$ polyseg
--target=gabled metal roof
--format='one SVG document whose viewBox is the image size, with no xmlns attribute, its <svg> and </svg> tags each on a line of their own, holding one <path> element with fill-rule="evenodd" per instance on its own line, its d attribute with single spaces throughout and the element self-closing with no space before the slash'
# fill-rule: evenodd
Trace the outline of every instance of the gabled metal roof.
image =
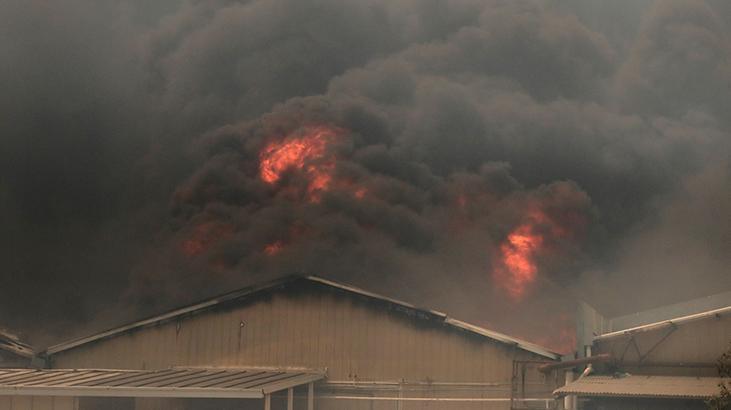
<svg viewBox="0 0 731 410">
<path fill-rule="evenodd" d="M 18 337 L 5 331 L 0 330 L 0 350 L 6 351 L 18 356 L 26 358 L 33 358 L 34 352 L 31 346 L 22 342 Z"/>
<path fill-rule="evenodd" d="M 721 379 L 710 377 L 649 376 L 639 375 L 630 375 L 618 378 L 610 376 L 588 376 L 553 391 L 554 396 L 559 397 L 570 395 L 602 397 L 635 397 L 681 399 L 706 399 L 719 393 Z"/>
<path fill-rule="evenodd" d="M 324 378 L 324 373 L 311 370 L 286 370 L 255 368 L 173 368 L 164 370 L 66 369 L 60 370 L 0 369 L 0 395 L 99 397 L 159 397 L 192 398 L 262 398 L 267 394 L 310 383 Z"/>
<path fill-rule="evenodd" d="M 625 336 L 629 336 L 633 334 L 660 329 L 671 326 L 680 326 L 691 322 L 713 318 L 719 318 L 723 316 L 731 315 L 731 306 L 721 308 L 686 316 L 658 322 L 600 335 L 595 337 L 593 341 L 600 341 Z"/>
<path fill-rule="evenodd" d="M 46 355 L 51 355 L 131 331 L 160 324 L 183 317 L 197 314 L 223 306 L 231 305 L 264 292 L 270 292 L 283 287 L 303 282 L 340 290 L 394 306 L 413 315 L 418 318 L 430 320 L 501 343 L 516 347 L 552 360 L 559 360 L 561 355 L 535 344 L 448 317 L 446 314 L 433 310 L 419 308 L 406 302 L 380 295 L 358 288 L 315 276 L 307 276 L 295 275 L 286 277 L 260 285 L 250 287 L 239 290 L 205 301 L 120 327 L 103 332 L 87 337 L 49 347 L 46 351 Z"/>
</svg>

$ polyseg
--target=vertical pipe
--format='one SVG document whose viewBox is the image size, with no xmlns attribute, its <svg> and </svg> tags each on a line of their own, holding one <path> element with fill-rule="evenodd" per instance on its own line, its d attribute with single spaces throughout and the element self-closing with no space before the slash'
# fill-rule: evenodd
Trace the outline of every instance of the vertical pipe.
<svg viewBox="0 0 731 410">
<path fill-rule="evenodd" d="M 568 395 L 564 397 L 564 410 L 577 410 L 575 405 L 576 401 L 574 395 Z M 574 374 L 572 370 L 565 371 L 565 385 L 570 384 L 574 379 Z"/>
<path fill-rule="evenodd" d="M 264 401 L 264 410 L 271 410 L 271 395 L 269 394 L 265 394 Z"/>
<path fill-rule="evenodd" d="M 307 406 L 308 410 L 314 410 L 314 383 L 309 383 L 308 386 L 308 404 Z"/>
<path fill-rule="evenodd" d="M 293 410 L 293 388 L 288 388 L 287 393 L 287 410 Z"/>
<path fill-rule="evenodd" d="M 401 400 L 403 397 L 403 384 L 400 382 L 399 381 L 399 385 L 398 396 L 399 400 L 397 402 L 397 407 L 396 405 L 397 410 L 403 410 L 403 401 Z"/>
</svg>

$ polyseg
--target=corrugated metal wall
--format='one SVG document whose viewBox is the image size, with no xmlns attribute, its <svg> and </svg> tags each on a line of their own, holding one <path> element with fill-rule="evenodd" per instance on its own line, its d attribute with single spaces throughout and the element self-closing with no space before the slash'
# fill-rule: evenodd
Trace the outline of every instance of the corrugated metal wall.
<svg viewBox="0 0 731 410">
<path fill-rule="evenodd" d="M 142 369 L 166 368 L 172 366 L 255 366 L 327 368 L 328 381 L 354 381 L 488 382 L 501 384 L 500 391 L 488 395 L 509 397 L 513 360 L 544 359 L 537 355 L 438 323 L 411 317 L 389 305 L 338 291 L 314 288 L 303 291 L 274 292 L 243 305 L 199 314 L 182 320 L 144 329 L 56 354 L 52 358 L 53 368 L 119 368 Z M 393 402 L 375 403 L 354 401 L 344 408 L 506 408 L 504 403 L 494 406 L 439 403 L 408 403 L 399 407 Z"/>
<path fill-rule="evenodd" d="M 0 410 L 78 410 L 78 401 L 76 398 L 68 397 L 36 397 L 14 396 L 0 396 Z"/>
</svg>

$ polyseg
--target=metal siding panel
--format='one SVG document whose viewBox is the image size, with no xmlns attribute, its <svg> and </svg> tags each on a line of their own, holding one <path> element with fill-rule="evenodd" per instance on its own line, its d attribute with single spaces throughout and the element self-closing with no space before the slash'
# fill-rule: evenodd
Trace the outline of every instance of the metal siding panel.
<svg viewBox="0 0 731 410">
<path fill-rule="evenodd" d="M 196 324 L 196 339 L 200 342 L 197 355 L 195 356 L 195 360 L 189 364 L 196 366 L 202 365 L 206 363 L 210 363 L 211 350 L 214 336 L 212 333 L 214 331 L 216 319 L 220 316 L 220 313 L 212 315 L 206 315 L 202 318 L 205 320 L 200 320 L 201 316 L 196 317 L 194 321 Z"/>
<path fill-rule="evenodd" d="M 290 339 L 286 340 L 291 347 L 286 350 L 288 350 L 289 358 L 281 363 L 291 363 L 295 366 L 302 366 L 303 362 L 302 357 L 304 353 L 304 334 L 306 323 L 303 323 L 303 313 L 301 296 L 294 299 L 290 299 L 287 304 L 286 320 L 285 325 L 289 329 Z"/>
<path fill-rule="evenodd" d="M 338 306 L 334 302 L 331 308 L 335 313 L 335 320 L 332 327 L 332 331 L 334 336 L 334 358 L 340 370 L 342 379 L 348 379 L 349 375 L 347 357 L 347 345 L 346 334 L 343 330 L 347 323 L 346 316 L 347 302 L 343 301 L 343 303 Z"/>
<path fill-rule="evenodd" d="M 76 398 L 72 397 L 53 397 L 53 410 L 75 410 L 76 404 Z"/>
<path fill-rule="evenodd" d="M 354 372 L 358 378 L 368 374 L 367 366 L 369 362 L 371 346 L 368 343 L 369 329 L 368 325 L 372 320 L 369 314 L 370 313 L 364 306 L 360 305 L 358 307 L 356 319 L 353 321 L 357 329 L 357 338 L 355 341 L 355 348 L 357 361 L 354 364 Z"/>
<path fill-rule="evenodd" d="M 256 303 L 248 309 L 248 316 L 244 314 L 242 318 L 246 323 L 241 341 L 238 345 L 237 364 L 250 363 L 254 364 L 253 356 L 255 355 L 256 343 L 257 321 L 257 314 L 261 304 L 260 303 Z"/>
<path fill-rule="evenodd" d="M 272 326 L 272 321 L 274 314 L 274 297 L 267 303 L 264 315 L 265 321 L 263 324 L 263 335 L 262 346 L 263 352 L 261 356 L 261 363 L 266 364 L 271 363 L 271 360 L 273 353 L 272 339 L 275 334 L 275 326 Z"/>
<path fill-rule="evenodd" d="M 33 397 L 32 403 L 33 402 L 32 406 L 33 410 L 53 410 L 53 397 Z"/>
<path fill-rule="evenodd" d="M 342 321 L 337 330 L 340 334 L 341 346 L 342 346 L 341 355 L 343 362 L 343 369 L 347 372 L 349 379 L 353 379 L 353 361 L 352 354 L 354 347 L 354 341 L 357 336 L 355 332 L 356 330 L 356 326 L 354 326 L 353 319 L 354 308 L 352 300 L 348 299 L 342 309 L 340 310 L 342 314 Z"/>
<path fill-rule="evenodd" d="M 380 374 L 381 377 L 387 379 L 392 379 L 392 375 L 400 373 L 400 364 L 398 359 L 399 353 L 399 327 L 394 317 L 390 315 L 388 317 L 388 326 L 383 330 L 386 332 L 389 343 L 389 352 L 386 370 Z"/>
<path fill-rule="evenodd" d="M 308 362 L 308 367 L 318 367 L 322 361 L 319 360 L 320 352 L 320 346 L 322 342 L 320 330 L 321 316 L 320 305 L 321 307 L 321 295 L 317 294 L 310 294 L 310 313 L 309 318 L 310 326 L 309 326 L 312 343 L 310 345 L 312 353 Z"/>
<path fill-rule="evenodd" d="M 272 304 L 272 318 L 270 318 L 270 322 L 273 333 L 269 339 L 269 343 L 272 348 L 270 363 L 277 366 L 281 363 L 291 363 L 294 355 L 294 350 L 295 342 L 294 338 L 296 325 L 291 317 L 293 313 L 289 307 L 291 300 L 287 298 L 275 295 L 275 303 Z"/>
<path fill-rule="evenodd" d="M 404 337 L 402 340 L 402 354 L 404 355 L 405 363 L 405 368 L 404 372 L 408 380 L 418 380 L 417 371 L 417 360 L 414 360 L 414 356 L 418 354 L 416 342 L 416 331 L 411 327 L 412 323 L 405 323 L 406 326 L 403 326 L 404 332 Z"/>
<path fill-rule="evenodd" d="M 323 295 L 324 302 L 324 332 L 323 336 L 325 340 L 324 349 L 323 363 L 332 363 L 331 378 L 339 380 L 343 380 L 345 379 L 340 372 L 341 368 L 337 364 L 337 357 L 335 348 L 336 344 L 334 329 L 336 325 L 337 316 L 336 315 L 336 311 L 333 307 L 330 295 Z"/>
<path fill-rule="evenodd" d="M 13 396 L 12 399 L 11 406 L 12 410 L 33 410 L 33 402 L 31 397 L 19 396 Z"/>
<path fill-rule="evenodd" d="M 205 363 L 207 351 L 209 343 L 210 333 L 210 325 L 213 320 L 213 316 L 206 315 L 206 320 L 201 321 L 197 320 L 200 316 L 191 320 L 192 328 L 191 336 L 196 342 L 196 347 L 195 352 L 191 359 L 187 364 L 196 366 Z"/>
<path fill-rule="evenodd" d="M 232 333 L 238 333 L 240 320 L 237 320 L 238 315 L 237 314 L 238 310 L 232 310 L 225 313 L 222 325 L 221 342 L 221 350 L 222 358 L 216 363 L 223 365 L 232 366 L 236 366 L 235 355 L 232 344 Z"/>
<path fill-rule="evenodd" d="M 186 359 L 184 363 L 186 365 L 192 365 L 198 362 L 202 352 L 202 347 L 203 341 L 201 337 L 200 326 L 196 321 L 190 319 L 184 322 L 183 322 L 185 327 L 187 327 L 186 337 L 190 346 L 189 354 Z"/>
<path fill-rule="evenodd" d="M 324 296 L 319 292 L 317 296 L 313 297 L 313 309 L 315 310 L 315 314 L 313 318 L 315 321 L 315 325 L 312 330 L 318 332 L 315 336 L 316 344 L 316 353 L 315 360 L 317 364 L 324 363 L 325 350 L 323 346 L 325 342 L 323 335 L 324 335 L 324 320 L 325 322 L 324 309 L 325 303 Z"/>
<path fill-rule="evenodd" d="M 213 331 L 211 337 L 211 342 L 208 351 L 208 355 L 206 360 L 202 364 L 215 365 L 220 363 L 225 357 L 223 346 L 224 320 L 227 312 L 223 311 L 214 316 L 216 320 L 212 321 Z"/>
<path fill-rule="evenodd" d="M 266 354 L 266 341 L 267 335 L 266 322 L 269 317 L 268 313 L 269 309 L 269 301 L 264 301 L 259 304 L 256 319 L 257 323 L 256 332 L 256 339 L 255 343 L 256 349 L 251 358 L 253 363 L 260 365 L 263 364 L 262 361 Z"/>
</svg>

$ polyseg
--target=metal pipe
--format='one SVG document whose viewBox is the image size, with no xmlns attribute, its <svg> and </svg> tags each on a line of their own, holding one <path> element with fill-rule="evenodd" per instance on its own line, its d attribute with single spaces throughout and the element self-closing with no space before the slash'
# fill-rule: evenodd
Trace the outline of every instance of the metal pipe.
<svg viewBox="0 0 731 410">
<path fill-rule="evenodd" d="M 566 395 L 563 400 L 563 406 L 564 410 L 575 410 L 575 405 L 574 407 L 575 399 L 575 395 Z M 569 371 L 565 373 L 565 385 L 571 384 L 574 380 L 574 375 L 573 371 Z"/>
<path fill-rule="evenodd" d="M 415 397 L 395 397 L 373 396 L 357 396 L 335 395 L 319 395 L 317 399 L 333 399 L 352 400 L 385 401 L 416 401 L 439 402 L 509 402 L 511 398 L 459 398 L 437 397 L 425 397 L 421 398 Z M 524 399 L 513 399 L 514 401 L 529 402 L 552 402 L 556 400 L 553 398 L 526 398 Z"/>
<path fill-rule="evenodd" d="M 600 335 L 594 337 L 594 342 L 625 336 L 630 336 L 637 333 L 645 332 L 659 329 L 670 326 L 677 326 L 691 322 L 704 319 L 715 316 L 716 318 L 720 318 L 727 314 L 731 314 L 731 306 L 721 308 L 709 311 L 672 319 L 649 324 L 613 332 Z"/>
<path fill-rule="evenodd" d="M 610 354 L 603 353 L 605 354 L 601 354 L 589 357 L 554 363 L 548 363 L 537 367 L 540 372 L 547 373 L 553 370 L 569 368 L 575 367 L 580 365 L 604 362 L 611 361 L 612 358 Z"/>
</svg>

